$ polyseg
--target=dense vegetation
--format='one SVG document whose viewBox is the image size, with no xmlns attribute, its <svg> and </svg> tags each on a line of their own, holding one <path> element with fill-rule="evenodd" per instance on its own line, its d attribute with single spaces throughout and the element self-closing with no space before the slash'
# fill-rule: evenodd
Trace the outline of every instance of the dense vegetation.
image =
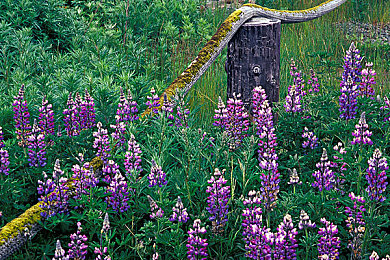
<svg viewBox="0 0 390 260">
<path fill-rule="evenodd" d="M 16 255 L 16 259 L 43 259 L 54 255 L 57 239 L 68 250 L 69 234 L 76 233 L 78 221 L 88 238 L 88 258 L 95 258 L 94 249 L 106 246 L 112 259 L 149 258 L 156 253 L 165 258 L 186 259 L 188 232 L 198 218 L 207 231 L 199 228 L 200 237 L 207 238 L 207 254 L 213 258 L 223 259 L 244 257 L 248 248 L 243 240 L 250 232 L 245 229 L 243 211 L 248 206 L 248 196 L 258 192 L 262 202 L 252 204 L 263 212 L 262 226 L 270 228 L 261 232 L 283 238 L 283 232 L 276 229 L 282 221 L 295 226 L 298 259 L 315 259 L 318 255 L 317 243 L 324 236 L 318 229 L 331 224 L 319 221 L 324 218 L 338 227 L 340 259 L 350 258 L 352 249 L 347 244 L 355 235 L 365 259 L 375 250 L 382 257 L 389 253 L 389 199 L 373 199 L 369 178 L 369 158 L 388 158 L 389 121 L 388 114 L 389 104 L 385 97 L 389 88 L 389 44 L 359 40 L 359 36 L 347 35 L 335 28 L 337 21 L 356 21 L 381 25 L 389 22 L 389 2 L 352 0 L 330 14 L 308 24 L 283 25 L 281 51 L 281 103 L 273 106 L 271 115 L 259 96 L 258 110 L 268 115 L 245 121 L 238 101 L 227 101 L 228 120 L 224 121 L 222 114 L 223 99 L 218 103 L 218 96 L 225 96 L 224 54 L 220 57 L 189 95 L 179 100 L 179 107 L 171 108 L 167 103 L 164 112 L 141 120 L 137 116 L 149 106 L 153 106 L 153 87 L 159 94 L 196 55 L 230 11 L 225 8 L 212 8 L 203 1 L 53 1 L 20 0 L 0 2 L 0 108 L 4 147 L 9 155 L 9 171 L 0 173 L 0 228 L 38 201 L 45 193 L 37 187 L 46 185 L 49 178 L 60 188 L 62 184 L 51 175 L 61 173 L 55 165 L 57 158 L 64 177 L 80 179 L 81 174 L 92 180 L 87 191 L 80 191 L 67 199 L 65 206 L 42 223 L 45 228 Z M 363 85 L 364 79 L 374 78 L 375 95 L 370 91 L 356 99 L 356 112 L 344 112 L 342 95 L 353 95 L 349 92 L 340 92 L 340 82 L 346 86 Z M 276 154 L 277 171 L 264 166 L 265 155 L 258 151 L 273 138 L 261 136 L 262 123 L 275 135 L 277 145 L 268 147 Z M 355 77 L 349 82 L 344 58 L 352 40 L 365 58 L 356 65 Z M 257 1 L 261 5 L 283 9 L 300 9 L 315 5 L 316 1 Z M 365 232 L 351 230 L 346 222 L 349 214 L 356 219 L 357 211 L 352 210 L 354 203 L 364 204 L 366 211 L 362 210 Z M 39 137 L 47 104 L 52 104 L 55 129 L 45 132 L 45 138 Z M 169 220 L 179 195 L 190 219 L 184 223 Z M 208 182 L 215 173 L 224 196 L 215 210 L 211 205 L 212 181 Z M 325 188 L 319 188 L 315 171 L 324 171 L 327 166 L 335 176 Z M 44 160 L 34 161 L 30 145 L 45 142 Z M 305 211 L 318 228 L 297 228 L 301 218 L 301 210 Z M 352 134 L 358 126 L 365 129 L 364 119 L 370 133 L 362 144 Z M 101 157 L 104 167 L 92 165 L 100 175 L 92 176 L 92 169 L 82 165 L 97 156 Z M 141 167 L 131 170 L 127 161 L 131 153 Z M 127 91 L 138 104 L 133 114 L 123 108 L 132 105 Z M 250 125 L 242 135 L 235 134 L 235 125 Z M 372 62 L 377 75 L 363 72 L 367 63 Z M 28 106 L 29 126 L 24 126 L 17 114 L 26 115 Z M 109 190 L 111 182 L 127 188 L 121 192 Z M 101 231 L 106 211 L 109 217 L 110 229 Z M 318 78 L 319 92 L 309 90 L 317 85 L 316 77 L 309 72 L 312 67 Z M 268 184 L 265 176 L 274 176 L 279 182 Z M 298 69 L 290 68 L 291 58 L 296 60 Z M 218 107 L 220 111 L 214 124 L 214 110 Z M 135 158 L 137 142 L 142 153 Z M 122 114 L 132 114 L 133 118 L 124 119 Z M 363 111 L 366 117 L 358 124 Z M 40 127 L 33 128 L 34 118 Z M 106 156 L 100 148 L 110 150 Z M 381 194 L 388 198 L 388 189 Z M 114 174 L 119 170 L 123 178 Z M 42 99 L 47 99 L 43 110 Z M 275 241 L 274 251 L 279 252 Z M 186 108 L 192 108 L 188 116 Z M 221 214 L 212 220 L 213 214 Z M 32 132 L 35 140 L 28 136 Z"/>
</svg>

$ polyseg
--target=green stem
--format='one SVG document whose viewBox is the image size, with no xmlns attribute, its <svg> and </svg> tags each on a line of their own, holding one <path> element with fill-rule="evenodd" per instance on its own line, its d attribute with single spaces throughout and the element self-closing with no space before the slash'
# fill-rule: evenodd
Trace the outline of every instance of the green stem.
<svg viewBox="0 0 390 260">
<path fill-rule="evenodd" d="M 305 259 L 308 260 L 309 250 L 309 248 L 307 244 L 306 245 L 306 255 Z M 308 240 L 308 235 L 307 228 L 305 228 L 306 244 Z"/>
</svg>

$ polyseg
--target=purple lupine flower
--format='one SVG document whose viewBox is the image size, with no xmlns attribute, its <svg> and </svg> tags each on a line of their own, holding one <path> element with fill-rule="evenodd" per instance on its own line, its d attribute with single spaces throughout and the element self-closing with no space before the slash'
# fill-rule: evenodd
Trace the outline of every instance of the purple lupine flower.
<svg viewBox="0 0 390 260">
<path fill-rule="evenodd" d="M 269 228 L 263 227 L 257 224 L 253 224 L 255 225 L 251 225 L 250 238 L 250 243 L 246 246 L 247 250 L 246 256 L 249 258 L 256 259 L 273 259 L 272 256 L 272 246 L 274 243 L 274 239 L 275 241 L 274 235 L 270 230 Z"/>
<path fill-rule="evenodd" d="M 117 164 L 112 160 L 108 160 L 106 164 L 103 165 L 102 171 L 104 179 L 105 182 L 109 184 L 116 173 L 119 172 L 119 168 L 118 164 Z"/>
<path fill-rule="evenodd" d="M 293 185 L 293 191 L 295 195 L 295 191 L 296 185 L 301 185 L 302 183 L 302 181 L 300 181 L 299 176 L 296 169 L 294 168 L 293 170 L 289 169 L 290 174 L 289 179 L 288 185 L 289 183 L 289 185 Z"/>
<path fill-rule="evenodd" d="M 120 88 L 120 101 L 119 99 L 118 107 L 115 118 L 116 119 L 116 123 L 117 124 L 109 126 L 115 130 L 111 135 L 113 139 L 117 141 L 119 146 L 123 148 L 125 141 L 125 137 L 124 137 L 126 130 L 126 126 L 129 120 L 130 114 L 130 110 L 129 105 L 122 88 Z"/>
<path fill-rule="evenodd" d="M 107 203 L 114 211 L 123 213 L 129 209 L 128 200 L 129 202 L 129 191 L 127 183 L 124 178 L 119 171 L 117 171 L 111 180 L 110 184 L 107 188 L 105 193 L 109 196 L 105 198 Z"/>
<path fill-rule="evenodd" d="M 302 106 L 300 96 L 296 89 L 296 87 L 294 84 L 293 86 L 289 86 L 288 91 L 288 93 L 286 97 L 286 104 L 283 106 L 286 108 L 286 112 L 288 112 L 297 113 L 302 112 Z"/>
<path fill-rule="evenodd" d="M 277 161 L 278 157 L 275 150 L 277 145 L 275 131 L 273 124 L 273 117 L 271 108 L 269 104 L 264 90 L 260 87 L 255 87 L 253 94 L 253 112 L 258 135 L 260 139 L 259 142 L 258 158 L 260 166 L 263 170 L 260 176 L 262 188 L 261 189 L 263 202 L 267 211 L 272 211 L 276 204 L 277 196 L 279 189 L 279 174 L 277 169 L 278 165 Z"/>
<path fill-rule="evenodd" d="M 155 94 L 156 92 L 154 88 L 152 87 L 150 91 L 151 96 L 147 96 L 147 100 L 146 104 L 148 107 L 148 109 L 151 109 L 154 115 L 158 114 L 160 105 L 159 100 L 159 99 L 158 95 Z"/>
<path fill-rule="evenodd" d="M 57 133 L 57 137 L 61 137 L 62 136 L 62 132 L 60 124 L 58 127 Z"/>
<path fill-rule="evenodd" d="M 0 149 L 4 147 L 5 147 L 4 141 L 3 130 L 2 132 L 2 128 L 0 125 Z"/>
<path fill-rule="evenodd" d="M 366 210 L 364 206 L 365 201 L 363 197 L 359 196 L 355 196 L 355 195 L 352 191 L 349 195 L 354 204 L 352 208 L 345 206 L 345 212 L 347 215 L 346 225 L 351 236 L 351 239 L 348 244 L 348 248 L 351 248 L 353 259 L 360 259 L 362 251 L 363 238 L 365 231 L 365 221 L 363 217 L 363 214 Z"/>
<path fill-rule="evenodd" d="M 29 162 L 29 166 L 38 167 L 42 167 L 46 165 L 46 149 L 45 136 L 43 132 L 41 132 L 41 130 L 36 123 L 35 119 L 33 127 L 32 132 L 28 137 L 27 139 L 29 143 L 28 146 Z"/>
<path fill-rule="evenodd" d="M 101 233 L 107 233 L 110 228 L 110 224 L 109 217 L 108 213 L 106 213 L 104 218 L 102 228 Z"/>
<path fill-rule="evenodd" d="M 340 248 L 340 238 L 336 236 L 338 233 L 337 225 L 335 225 L 331 223 L 324 218 L 320 218 L 322 219 L 320 220 L 325 226 L 324 228 L 320 228 L 318 232 L 320 236 L 319 240 L 317 245 L 319 254 L 319 259 L 339 259 L 339 253 L 338 249 Z"/>
<path fill-rule="evenodd" d="M 318 78 L 317 78 L 313 69 L 310 69 L 311 78 L 308 80 L 308 84 L 312 85 L 311 86 L 311 88 L 307 91 L 310 93 L 319 92 L 319 87 Z"/>
<path fill-rule="evenodd" d="M 57 240 L 56 245 L 55 254 L 53 258 L 51 259 L 54 260 L 69 260 L 69 256 L 65 254 L 65 250 L 62 248 L 60 240 Z"/>
<path fill-rule="evenodd" d="M 200 260 L 198 259 L 206 260 L 208 255 L 207 250 L 208 242 L 207 244 L 207 239 L 201 237 L 200 235 L 204 235 L 208 231 L 206 231 L 205 227 L 201 227 L 201 223 L 200 219 L 195 219 L 193 226 L 193 230 L 191 227 L 188 232 L 189 236 L 188 238 L 188 242 L 186 246 L 188 250 L 187 251 L 187 258 L 191 260 Z"/>
<path fill-rule="evenodd" d="M 369 194 L 371 200 L 375 201 L 382 202 L 387 199 L 383 195 L 386 189 L 388 182 L 386 182 L 387 177 L 386 172 L 389 168 L 387 162 L 387 158 L 383 157 L 381 151 L 377 148 L 374 152 L 372 157 L 368 161 L 369 168 L 365 171 L 367 172 L 366 178 L 368 182 L 368 186 L 366 190 Z"/>
<path fill-rule="evenodd" d="M 59 159 L 56 159 L 54 167 L 52 176 L 55 183 L 57 200 L 55 207 L 56 208 L 56 212 L 59 213 L 67 212 L 68 208 L 68 204 L 69 194 L 67 194 L 67 190 L 70 188 L 66 185 L 67 179 L 67 178 L 62 177 L 65 173 L 61 170 L 60 163 Z"/>
<path fill-rule="evenodd" d="M 355 131 L 351 134 L 355 137 L 354 138 L 351 142 L 352 145 L 363 144 L 373 145 L 373 143 L 370 137 L 372 134 L 372 132 L 368 130 L 368 124 L 366 123 L 365 112 L 362 112 L 359 122 L 355 126 Z"/>
<path fill-rule="evenodd" d="M 174 104 L 168 100 L 168 98 L 166 94 L 164 92 L 164 100 L 162 105 L 161 110 L 168 122 L 168 125 L 171 126 L 172 126 L 175 119 L 174 120 L 173 111 Z"/>
<path fill-rule="evenodd" d="M 93 145 L 93 149 L 94 148 L 98 150 L 96 154 L 96 156 L 100 157 L 104 164 L 106 163 L 108 158 L 110 155 L 110 150 L 111 150 L 109 142 L 108 133 L 107 129 L 102 128 L 102 123 L 98 121 L 97 125 L 98 131 L 93 133 L 93 135 L 95 138 Z"/>
<path fill-rule="evenodd" d="M 162 186 L 167 184 L 165 171 L 163 171 L 161 166 L 157 165 L 155 161 L 153 160 L 152 159 L 152 164 L 151 171 L 148 177 L 149 183 L 149 187 L 152 187 L 157 185 L 161 188 Z"/>
<path fill-rule="evenodd" d="M 225 224 L 228 220 L 227 218 L 229 206 L 228 207 L 228 202 L 230 198 L 230 186 L 224 186 L 227 182 L 222 173 L 216 168 L 213 175 L 208 182 L 211 185 L 207 187 L 206 192 L 210 194 L 207 199 L 208 207 L 206 207 L 210 215 L 209 220 L 212 221 L 212 234 L 219 234 L 223 233 Z"/>
<path fill-rule="evenodd" d="M 80 222 L 78 222 L 77 225 L 77 232 L 73 234 L 70 235 L 71 242 L 67 245 L 70 247 L 68 252 L 69 256 L 69 258 L 77 259 L 81 260 L 86 258 L 87 250 L 88 246 L 84 243 L 88 241 L 88 240 L 86 236 L 81 234 L 82 227 Z"/>
<path fill-rule="evenodd" d="M 215 114 L 213 118 L 215 119 L 215 122 L 213 124 L 214 126 L 218 126 L 222 128 L 223 129 L 226 127 L 227 123 L 227 110 L 225 105 L 221 97 L 219 96 L 218 102 L 217 109 L 215 109 Z"/>
<path fill-rule="evenodd" d="M 141 156 L 142 152 L 138 143 L 137 143 L 133 134 L 132 133 L 130 139 L 128 142 L 128 149 L 125 155 L 124 164 L 126 172 L 126 176 L 130 179 L 135 180 L 139 177 L 138 176 L 142 171 L 141 163 L 142 161 Z"/>
<path fill-rule="evenodd" d="M 41 216 L 45 218 L 51 217 L 52 216 L 56 214 L 56 203 L 57 197 L 55 192 L 54 191 L 56 188 L 56 183 L 50 178 L 48 178 L 47 174 L 44 172 L 42 172 L 44 179 L 44 181 L 38 180 L 38 186 L 37 190 L 39 195 L 41 195 L 39 199 L 37 200 L 44 202 L 39 206 L 44 209 L 46 210 L 42 212 L 41 211 Z"/>
<path fill-rule="evenodd" d="M 384 106 L 380 107 L 381 110 L 384 110 L 385 114 L 383 122 L 384 121 L 390 121 L 390 101 L 387 96 L 383 96 L 385 97 L 383 99 L 385 103 Z"/>
<path fill-rule="evenodd" d="M 188 119 L 190 112 L 188 108 L 187 109 L 183 99 L 179 99 L 178 104 L 176 108 L 177 110 L 175 123 L 176 127 L 180 128 L 181 127 L 188 127 Z"/>
<path fill-rule="evenodd" d="M 49 104 L 45 97 L 43 97 L 42 104 L 40 108 L 39 109 L 40 114 L 39 115 L 39 122 L 38 122 L 40 130 L 44 133 L 45 136 L 49 135 L 53 135 L 55 131 L 54 128 L 54 113 L 52 109 L 52 104 Z"/>
<path fill-rule="evenodd" d="M 231 150 L 235 150 L 241 145 L 243 138 L 247 136 L 246 132 L 248 131 L 249 127 L 248 113 L 244 111 L 244 106 L 243 102 L 240 98 L 240 93 L 236 96 L 233 92 L 233 98 L 229 98 L 227 101 L 227 105 L 226 110 L 227 110 L 227 114 L 225 129 L 227 132 L 229 139 L 229 145 Z"/>
<path fill-rule="evenodd" d="M 294 228 L 292 220 L 291 215 L 287 214 L 283 219 L 283 220 L 277 229 L 277 233 L 275 235 L 275 242 L 274 259 L 296 259 L 296 250 L 298 246 L 296 238 L 297 232 L 296 228 Z"/>
<path fill-rule="evenodd" d="M 90 194 L 90 190 L 91 188 L 96 186 L 98 182 L 98 180 L 94 175 L 89 163 L 87 162 L 84 163 L 82 156 L 81 155 L 80 165 L 77 164 L 72 167 L 73 174 L 72 175 L 73 180 L 73 184 L 75 192 L 73 193 L 73 197 L 76 201 L 77 200 L 81 198 L 82 194 L 86 194 L 88 195 Z"/>
<path fill-rule="evenodd" d="M 340 117 L 347 120 L 352 119 L 356 117 L 357 105 L 357 97 L 359 94 L 359 88 L 361 72 L 360 73 L 361 65 L 360 63 L 362 58 L 359 54 L 360 51 L 356 48 L 355 44 L 352 42 L 344 58 L 344 71 L 342 76 L 342 80 L 340 84 L 341 90 L 340 88 L 341 94 L 339 100 L 340 109 L 338 110 L 341 112 Z"/>
<path fill-rule="evenodd" d="M 317 170 L 312 174 L 315 179 L 314 183 L 312 183 L 313 188 L 314 187 L 318 187 L 319 191 L 328 190 L 328 191 L 334 188 L 335 183 L 334 174 L 332 170 L 330 169 L 331 163 L 328 159 L 328 157 L 326 149 L 324 147 L 323 152 L 320 161 L 316 165 Z"/>
<path fill-rule="evenodd" d="M 82 115 L 84 116 L 83 121 L 87 123 L 86 124 L 85 126 L 90 129 L 94 127 L 95 125 L 95 120 L 96 116 L 95 111 L 95 105 L 93 97 L 91 96 L 87 90 L 88 89 L 85 89 L 85 93 L 83 106 L 85 107 L 85 114 Z"/>
<path fill-rule="evenodd" d="M 300 221 L 298 225 L 298 227 L 300 230 L 310 228 L 315 228 L 316 226 L 316 224 L 314 222 L 312 223 L 307 213 L 303 210 L 301 210 L 300 215 Z"/>
<path fill-rule="evenodd" d="M 173 222 L 176 221 L 183 223 L 186 223 L 189 219 L 188 213 L 187 212 L 187 208 L 184 208 L 184 206 L 180 197 L 181 196 L 178 196 L 176 204 L 172 209 L 173 211 L 172 216 L 168 219 Z"/>
<path fill-rule="evenodd" d="M 126 139 L 125 141 L 126 126 L 124 122 L 120 122 L 115 125 L 110 125 L 111 128 L 115 130 L 111 135 L 114 140 L 116 140 L 117 144 L 116 142 L 115 146 L 123 147 L 125 143 Z"/>
<path fill-rule="evenodd" d="M 72 97 L 72 93 L 70 92 L 68 97 L 67 104 L 67 108 L 64 109 L 63 113 L 64 117 L 63 122 L 64 120 L 64 125 L 68 136 L 75 136 L 79 134 L 78 110 L 77 109 L 76 103 L 74 102 Z"/>
<path fill-rule="evenodd" d="M 296 88 L 297 95 L 299 95 L 300 99 L 301 101 L 302 99 L 302 97 L 306 95 L 305 91 L 304 90 L 304 80 L 302 77 L 302 72 L 300 71 L 298 72 L 294 59 L 291 59 L 290 68 L 290 74 L 293 78 L 293 81 Z"/>
<path fill-rule="evenodd" d="M 257 247 L 257 243 L 259 240 L 258 234 L 253 232 L 252 226 L 262 226 L 262 214 L 260 194 L 253 190 L 248 193 L 248 197 L 243 202 L 244 206 L 246 207 L 243 211 L 242 216 L 244 217 L 242 223 L 243 229 L 243 233 L 242 233 L 245 244 L 246 253 L 245 256 L 251 258 L 257 259 L 258 252 Z"/>
<path fill-rule="evenodd" d="M 369 260 L 379 260 L 379 255 L 374 251 L 373 251 L 369 258 Z"/>
<path fill-rule="evenodd" d="M 151 196 L 147 195 L 148 200 L 150 205 L 151 211 L 150 218 L 152 219 L 159 218 L 163 217 L 164 212 L 157 204 L 153 199 Z"/>
<path fill-rule="evenodd" d="M 366 68 L 364 68 L 361 72 L 362 77 L 361 82 L 360 91 L 360 95 L 364 97 L 369 97 L 372 99 L 374 99 L 375 94 L 375 90 L 372 86 L 376 84 L 376 82 L 374 77 L 376 74 L 375 70 L 372 69 L 373 63 L 366 63 Z"/>
<path fill-rule="evenodd" d="M 335 183 L 335 190 L 340 192 L 344 196 L 345 192 L 343 188 L 343 185 L 345 181 L 345 177 L 343 172 L 346 171 L 347 164 L 342 156 L 347 152 L 340 141 L 338 144 L 333 147 L 333 149 L 337 154 L 333 156 L 333 157 L 335 161 L 331 161 L 331 165 L 332 171 L 333 171 L 336 178 Z"/>
<path fill-rule="evenodd" d="M 0 174 L 5 174 L 6 176 L 9 175 L 9 169 L 8 167 L 10 163 L 9 160 L 9 156 L 8 151 L 1 148 L 0 151 Z"/>
<path fill-rule="evenodd" d="M 29 119 L 30 119 L 30 115 L 28 110 L 27 101 L 24 100 L 24 86 L 23 84 L 19 90 L 18 96 L 14 97 L 13 107 L 15 124 L 16 131 L 17 137 L 20 141 L 19 146 L 25 147 L 29 144 L 27 138 L 29 134 L 31 127 Z"/>
<path fill-rule="evenodd" d="M 139 119 L 139 116 L 137 115 L 138 111 L 138 107 L 137 109 L 138 104 L 137 103 L 133 98 L 131 94 L 130 90 L 128 90 L 128 94 L 127 98 L 128 104 L 129 113 L 127 114 L 128 118 L 128 121 L 132 121 L 131 122 L 135 121 Z"/>
<path fill-rule="evenodd" d="M 318 139 L 311 130 L 310 132 L 307 127 L 305 127 L 303 132 L 302 137 L 306 139 L 302 144 L 303 148 L 308 148 L 313 149 L 318 146 Z"/>
<path fill-rule="evenodd" d="M 111 260 L 111 257 L 109 256 L 104 256 L 104 254 L 107 254 L 108 250 L 108 248 L 106 247 L 101 248 L 95 247 L 94 252 L 94 253 L 98 255 L 96 256 L 95 260 Z"/>
<path fill-rule="evenodd" d="M 103 256 L 108 253 L 108 248 L 102 246 L 102 240 L 103 234 L 105 234 L 107 239 L 107 233 L 110 228 L 110 224 L 109 217 L 108 213 L 106 213 L 104 219 L 101 231 L 100 243 L 100 247 L 95 247 L 94 252 L 94 253 L 98 255 L 96 256 L 95 260 L 111 260 L 110 256 Z"/>
</svg>

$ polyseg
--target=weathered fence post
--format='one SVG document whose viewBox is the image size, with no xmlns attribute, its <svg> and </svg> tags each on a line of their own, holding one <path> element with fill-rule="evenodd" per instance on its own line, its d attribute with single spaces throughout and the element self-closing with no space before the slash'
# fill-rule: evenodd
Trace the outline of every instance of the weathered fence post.
<svg viewBox="0 0 390 260">
<path fill-rule="evenodd" d="M 240 94 L 243 101 L 247 109 L 250 109 L 252 93 L 252 89 L 257 86 L 261 86 L 265 89 L 268 99 L 272 102 L 279 102 L 280 64 L 280 33 L 281 21 L 276 19 L 271 19 L 260 17 L 254 17 L 242 25 L 233 37 L 228 44 L 227 55 L 227 59 L 225 68 L 227 73 L 227 98 L 233 97 L 233 93 Z"/>
</svg>

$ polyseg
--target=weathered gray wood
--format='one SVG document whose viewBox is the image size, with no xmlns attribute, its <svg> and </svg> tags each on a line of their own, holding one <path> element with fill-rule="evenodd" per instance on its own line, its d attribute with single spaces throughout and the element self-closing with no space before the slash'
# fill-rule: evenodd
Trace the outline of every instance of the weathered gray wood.
<svg viewBox="0 0 390 260">
<path fill-rule="evenodd" d="M 252 93 L 252 89 L 257 86 L 261 86 L 265 89 L 268 99 L 273 102 L 279 102 L 280 64 L 280 31 L 281 21 L 279 20 L 260 17 L 255 17 L 243 24 L 228 44 L 228 48 L 226 65 L 227 79 L 227 98 L 233 97 L 233 93 L 240 94 L 243 101 L 247 109 L 250 109 Z"/>
</svg>

